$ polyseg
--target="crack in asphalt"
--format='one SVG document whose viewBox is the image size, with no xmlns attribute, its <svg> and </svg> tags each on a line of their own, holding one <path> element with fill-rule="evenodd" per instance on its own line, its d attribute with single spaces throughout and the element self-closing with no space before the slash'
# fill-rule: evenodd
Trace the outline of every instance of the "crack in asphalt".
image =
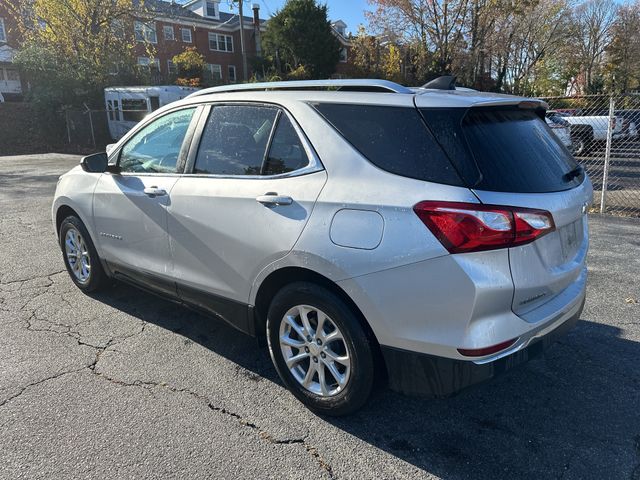
<svg viewBox="0 0 640 480">
<path fill-rule="evenodd" d="M 337 478 L 331 465 L 322 457 L 317 448 L 307 442 L 307 436 L 296 438 L 278 439 L 254 423 L 246 419 L 241 415 L 226 408 L 217 406 L 206 396 L 187 388 L 179 388 L 163 382 L 159 382 L 136 380 L 132 382 L 127 382 L 96 371 L 95 372 L 95 364 L 91 367 L 92 373 L 114 384 L 125 387 L 137 387 L 149 389 L 154 388 L 162 388 L 174 393 L 181 394 L 187 394 L 208 407 L 212 411 L 231 417 L 236 420 L 238 424 L 255 432 L 260 439 L 275 445 L 293 445 L 297 444 L 302 445 L 318 464 L 321 469 L 326 472 L 329 478 L 333 480 Z"/>
<path fill-rule="evenodd" d="M 19 392 L 1 401 L 0 402 L 0 407 L 4 406 L 13 400 L 19 397 L 29 389 L 33 387 L 41 384 L 61 377 L 69 374 L 76 373 L 80 371 L 84 370 L 89 367 L 86 364 L 85 366 L 78 368 L 70 370 L 66 370 L 47 377 L 43 379 L 30 383 L 25 386 L 21 388 Z"/>
<path fill-rule="evenodd" d="M 19 392 L 0 402 L 0 408 L 14 400 L 33 387 L 69 374 L 80 372 L 88 369 L 93 375 L 117 385 L 126 387 L 155 388 L 162 388 L 177 394 L 183 393 L 188 395 L 207 406 L 211 411 L 231 417 L 236 420 L 238 424 L 255 432 L 260 439 L 274 445 L 302 445 L 319 467 L 332 480 L 337 478 L 331 465 L 323 458 L 318 449 L 307 441 L 307 436 L 292 438 L 278 439 L 262 428 L 237 413 L 215 405 L 208 397 L 187 388 L 180 388 L 161 382 L 146 381 L 136 380 L 132 382 L 126 382 L 96 370 L 101 357 L 106 351 L 118 352 L 115 346 L 129 339 L 144 333 L 147 323 L 139 311 L 141 328 L 134 333 L 110 338 L 104 346 L 95 345 L 82 339 L 82 334 L 73 328 L 85 322 L 81 322 L 73 326 L 57 322 L 45 317 L 38 315 L 38 307 L 29 308 L 29 304 L 49 291 L 57 283 L 51 277 L 66 270 L 61 271 L 27 279 L 1 283 L 0 286 L 12 284 L 22 283 L 18 290 L 27 282 L 39 279 L 47 279 L 50 283 L 35 287 L 43 290 L 27 300 L 19 310 L 30 313 L 26 321 L 26 329 L 35 332 L 43 332 L 71 338 L 75 340 L 79 346 L 86 346 L 96 350 L 95 358 L 90 364 L 55 374 L 29 384 L 21 388 Z M 61 292 L 58 296 L 68 307 L 73 308 L 73 304 Z M 39 328 L 33 325 L 35 321 L 46 323 L 55 328 Z"/>
<path fill-rule="evenodd" d="M 38 275 L 22 279 L 8 281 L 6 282 L 0 279 L 0 286 L 7 285 L 12 285 L 17 283 L 21 283 L 23 284 L 30 281 L 46 278 L 53 284 L 55 282 L 49 277 L 62 273 L 66 271 L 66 268 L 61 270 L 57 271 L 43 275 Z"/>
</svg>

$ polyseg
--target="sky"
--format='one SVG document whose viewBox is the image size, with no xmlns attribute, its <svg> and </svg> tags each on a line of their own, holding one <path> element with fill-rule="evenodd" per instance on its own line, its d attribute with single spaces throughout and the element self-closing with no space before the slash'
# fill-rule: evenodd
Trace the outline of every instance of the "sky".
<svg viewBox="0 0 640 480">
<path fill-rule="evenodd" d="M 326 3 L 328 7 L 329 19 L 333 21 L 340 19 L 344 21 L 347 25 L 347 30 L 356 34 L 359 24 L 367 24 L 363 10 L 370 10 L 367 0 L 320 0 L 320 3 Z M 267 19 L 284 5 L 287 0 L 245 0 L 244 5 L 245 15 L 250 15 L 252 3 L 258 3 L 260 6 L 260 17 Z M 227 0 L 220 1 L 220 10 L 228 12 L 230 11 Z M 233 13 L 237 13 L 236 9 Z"/>
</svg>

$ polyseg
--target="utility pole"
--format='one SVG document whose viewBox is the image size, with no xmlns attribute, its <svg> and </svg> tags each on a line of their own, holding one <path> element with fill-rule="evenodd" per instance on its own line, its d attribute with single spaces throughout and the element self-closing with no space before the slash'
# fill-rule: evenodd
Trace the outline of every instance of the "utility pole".
<svg viewBox="0 0 640 480">
<path fill-rule="evenodd" d="M 239 8 L 239 13 L 240 35 L 240 40 L 242 57 L 243 69 L 243 81 L 248 81 L 247 70 L 247 56 L 245 47 L 244 34 L 244 28 L 243 5 L 243 0 L 238 0 Z"/>
</svg>

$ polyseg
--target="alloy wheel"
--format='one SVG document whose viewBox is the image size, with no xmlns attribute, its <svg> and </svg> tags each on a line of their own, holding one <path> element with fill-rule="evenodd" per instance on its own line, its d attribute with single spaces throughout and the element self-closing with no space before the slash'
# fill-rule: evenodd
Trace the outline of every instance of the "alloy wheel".
<svg viewBox="0 0 640 480">
<path fill-rule="evenodd" d="M 77 281 L 83 284 L 87 283 L 90 279 L 91 271 L 91 263 L 88 249 L 82 234 L 76 228 L 70 227 L 65 234 L 65 253 L 66 259 L 71 270 Z"/>
<path fill-rule="evenodd" d="M 281 320 L 279 332 L 279 344 L 286 365 L 290 372 L 300 385 L 308 391 L 317 395 L 324 397 L 334 396 L 343 391 L 349 380 L 351 372 L 351 357 L 343 334 L 332 319 L 319 309 L 308 305 L 299 305 L 289 309 Z"/>
</svg>

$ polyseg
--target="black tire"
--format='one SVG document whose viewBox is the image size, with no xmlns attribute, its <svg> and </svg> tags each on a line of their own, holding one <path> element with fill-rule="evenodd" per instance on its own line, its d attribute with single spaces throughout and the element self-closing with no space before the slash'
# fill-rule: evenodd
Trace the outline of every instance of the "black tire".
<svg viewBox="0 0 640 480">
<path fill-rule="evenodd" d="M 59 230 L 59 243 L 62 253 L 65 266 L 71 279 L 78 288 L 87 293 L 93 292 L 106 286 L 108 282 L 108 278 L 104 270 L 92 240 L 86 228 L 83 223 L 78 217 L 72 215 L 67 217 L 61 222 Z M 81 281 L 74 272 L 65 248 L 65 239 L 67 234 L 72 228 L 79 232 L 86 246 L 89 259 L 90 269 L 87 281 Z"/>
<path fill-rule="evenodd" d="M 574 156 L 581 156 L 586 154 L 587 152 L 587 146 L 586 148 L 587 143 L 585 139 L 583 137 L 579 137 L 574 140 L 573 151 Z"/>
<path fill-rule="evenodd" d="M 366 403 L 373 389 L 375 377 L 374 358 L 375 347 L 352 310 L 340 297 L 329 290 L 316 284 L 304 282 L 297 282 L 289 285 L 280 290 L 272 300 L 267 317 L 267 337 L 271 358 L 280 377 L 288 389 L 311 410 L 319 414 L 333 416 L 342 416 L 355 412 Z M 342 334 L 351 362 L 350 374 L 345 386 L 338 392 L 330 396 L 323 396 L 308 390 L 296 379 L 287 366 L 280 345 L 280 327 L 286 313 L 297 305 L 306 305 L 317 308 L 326 314 Z"/>
<path fill-rule="evenodd" d="M 590 153 L 594 146 L 593 130 L 591 126 L 577 124 L 572 126 L 573 146 L 573 156 L 585 156 Z"/>
</svg>

